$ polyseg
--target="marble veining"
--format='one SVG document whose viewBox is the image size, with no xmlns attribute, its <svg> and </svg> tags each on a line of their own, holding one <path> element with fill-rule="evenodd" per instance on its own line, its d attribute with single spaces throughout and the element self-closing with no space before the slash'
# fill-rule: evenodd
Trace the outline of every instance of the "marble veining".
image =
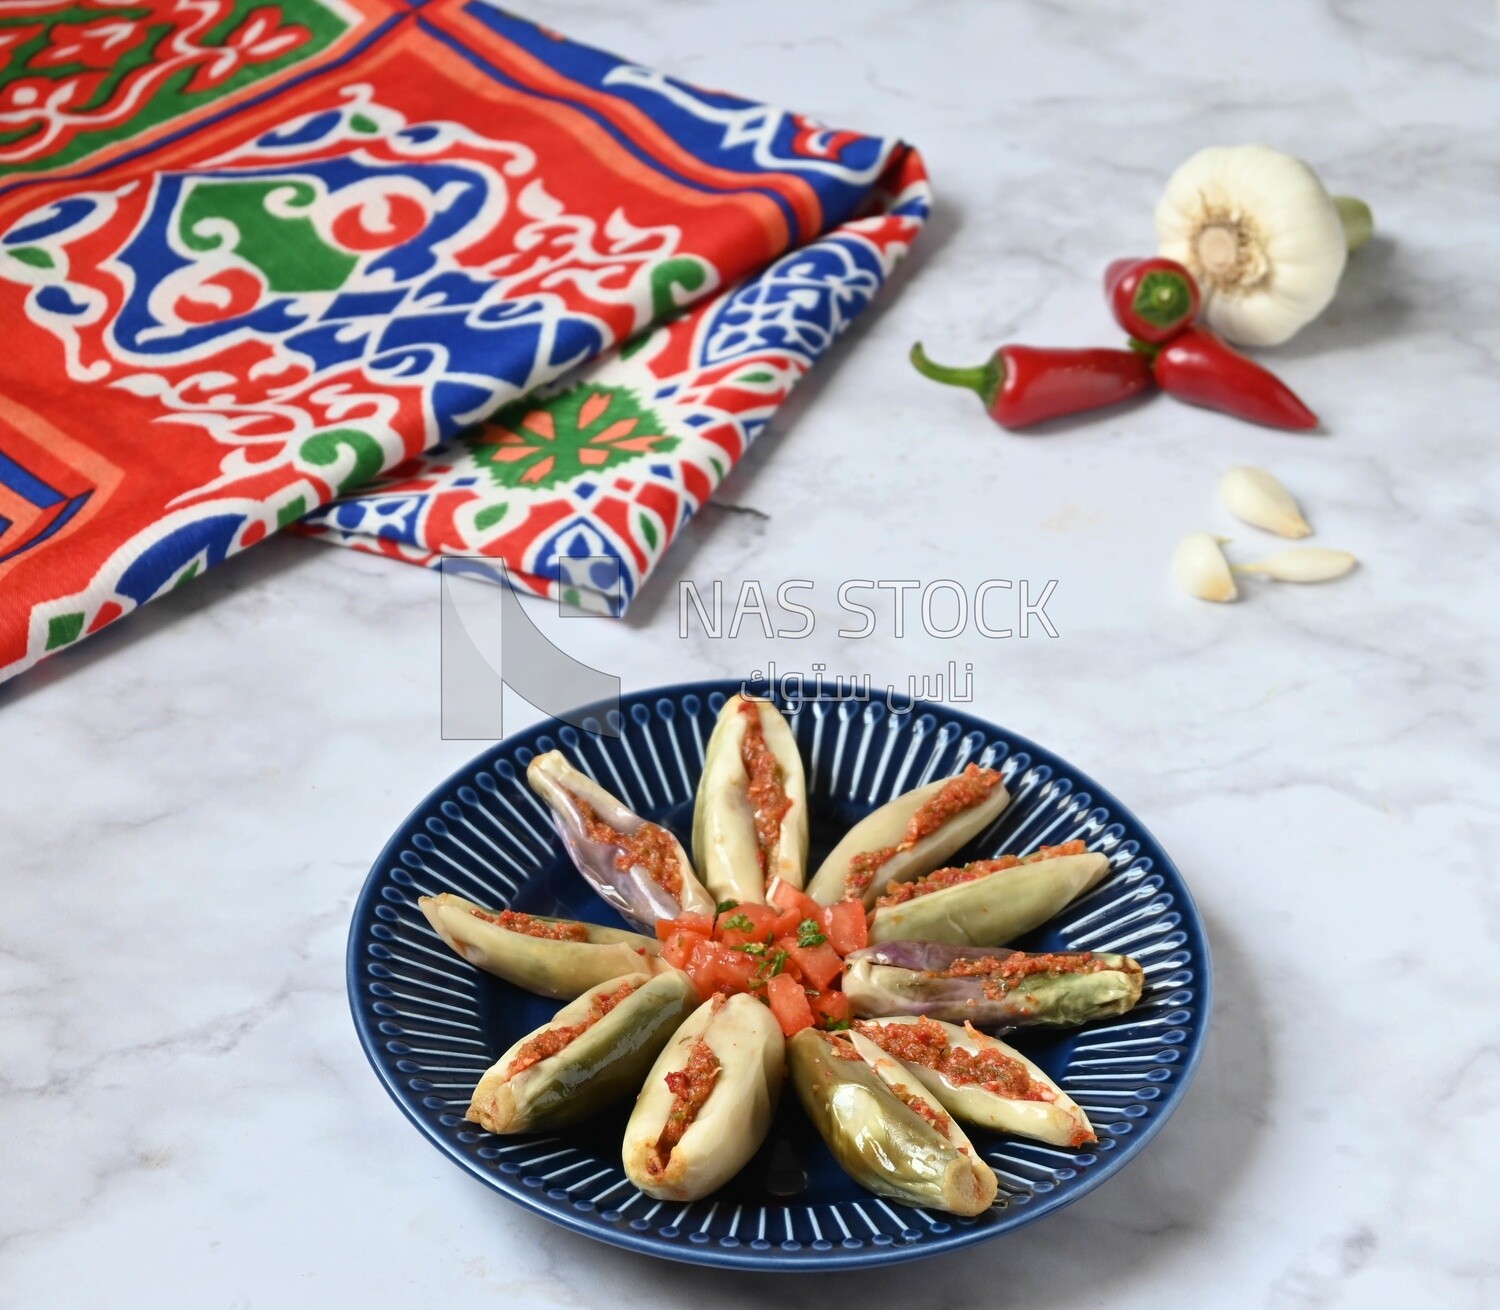
<svg viewBox="0 0 1500 1310">
<path fill-rule="evenodd" d="M 1208 1053 L 1189 1097 L 1142 1158 L 1076 1206 L 1000 1241 L 950 1258 L 841 1279 L 837 1296 L 875 1306 L 1487 1307 L 1500 1301 L 1494 1192 L 1500 1037 L 1483 963 L 1500 944 L 1493 604 L 1500 301 L 1500 13 L 1492 3 L 1280 0 L 1233 8 L 1135 0 L 836 4 L 554 0 L 538 18 L 676 73 L 917 142 L 928 156 L 939 204 L 929 231 L 884 298 L 831 354 L 676 546 L 623 623 L 537 617 L 567 650 L 637 687 L 764 668 L 870 674 L 877 685 L 972 662 L 974 712 L 1041 741 L 1108 785 L 1159 837 L 1191 883 L 1213 941 L 1217 1002 Z M 302 541 L 276 539 L 0 689 L 0 872 L 0 1304 L 31 1310 L 139 1305 L 532 1307 L 825 1305 L 831 1283 L 734 1279 L 615 1252 L 522 1213 L 451 1167 L 404 1123 L 365 1065 L 348 1018 L 341 963 L 349 911 L 368 864 L 403 813 L 478 747 L 437 736 L 438 584 L 424 572 Z M 1199 145 L 1261 139 L 1312 159 L 1334 186 L 1370 200 L 1381 235 L 1354 260 L 1330 314 L 1268 358 L 1326 419 L 1326 436 L 1274 434 L 1157 399 L 1028 438 L 990 428 L 972 398 L 920 384 L 903 363 L 911 340 L 958 362 L 1009 338 L 1078 345 L 1114 337 L 1097 282 L 1108 259 L 1151 246 L 1150 208 L 1169 170 Z M 1212 491 L 1225 466 L 1267 465 L 1297 493 L 1324 543 L 1359 554 L 1359 573 L 1325 589 L 1257 586 L 1240 606 L 1211 608 L 1172 591 L 1165 561 L 1185 530 L 1225 531 L 1247 553 L 1276 544 L 1222 515 Z M 1060 635 L 1006 640 L 893 633 L 889 616 L 863 641 L 837 637 L 841 579 L 1058 580 L 1048 612 Z M 676 580 L 811 580 L 816 630 L 803 639 L 679 637 Z"/>
</svg>

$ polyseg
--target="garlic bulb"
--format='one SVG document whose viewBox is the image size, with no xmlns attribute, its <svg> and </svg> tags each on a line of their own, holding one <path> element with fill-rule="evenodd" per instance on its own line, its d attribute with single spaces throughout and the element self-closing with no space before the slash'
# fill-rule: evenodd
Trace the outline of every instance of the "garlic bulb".
<svg viewBox="0 0 1500 1310">
<path fill-rule="evenodd" d="M 1345 264 L 1352 237 L 1368 237 L 1370 211 L 1358 201 L 1334 201 L 1311 168 L 1302 161 L 1263 145 L 1205 148 L 1186 161 L 1171 177 L 1155 212 L 1160 254 L 1186 265 L 1198 281 L 1203 298 L 1203 319 L 1230 342 L 1254 346 L 1277 345 L 1287 340 L 1323 310 L 1332 299 Z M 1351 217 L 1347 236 L 1340 208 Z"/>
<path fill-rule="evenodd" d="M 1267 471 L 1251 466 L 1234 466 L 1224 475 L 1219 484 L 1220 500 L 1229 511 L 1244 522 L 1288 538 L 1298 538 L 1310 535 L 1312 531 L 1295 500 L 1283 485 Z"/>
<path fill-rule="evenodd" d="M 1237 598 L 1238 590 L 1231 570 L 1221 548 L 1221 539 L 1206 533 L 1194 532 L 1182 539 L 1173 555 L 1171 567 L 1174 580 L 1183 590 L 1200 599 L 1218 602 L 1230 602 Z"/>
<path fill-rule="evenodd" d="M 1297 547 L 1280 552 L 1257 562 L 1233 566 L 1233 572 L 1244 574 L 1256 574 L 1279 581 L 1299 583 L 1309 583 L 1333 580 L 1346 574 L 1356 566 L 1357 558 L 1347 551 L 1317 547 Z"/>
</svg>

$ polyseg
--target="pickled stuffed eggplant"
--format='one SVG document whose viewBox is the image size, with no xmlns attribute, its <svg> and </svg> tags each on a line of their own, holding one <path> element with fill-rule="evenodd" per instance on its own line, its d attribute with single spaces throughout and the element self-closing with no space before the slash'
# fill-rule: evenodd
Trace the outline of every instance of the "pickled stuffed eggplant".
<svg viewBox="0 0 1500 1310">
<path fill-rule="evenodd" d="M 897 796 L 854 826 L 823 862 L 807 888 L 810 896 L 828 906 L 842 900 L 860 901 L 869 910 L 888 887 L 929 873 L 985 830 L 1005 810 L 1010 798 L 999 771 L 970 763 L 956 776 L 938 780 Z"/>
<path fill-rule="evenodd" d="M 559 751 L 551 751 L 533 758 L 527 769 L 527 781 L 552 811 L 559 835 L 579 871 L 607 903 L 633 923 L 651 930 L 658 919 L 672 919 L 685 912 L 712 913 L 713 901 L 698 879 L 679 841 L 664 828 L 641 818 L 593 780 L 572 766 Z"/>
<path fill-rule="evenodd" d="M 1005 1043 L 977 1031 L 971 1024 L 960 1026 L 923 1017 L 896 1017 L 855 1021 L 854 1029 L 901 1063 L 925 1085 L 946 1111 L 967 1122 L 1060 1146 L 1077 1148 L 1097 1140 L 1086 1114 L 1041 1069 Z"/>
<path fill-rule="evenodd" d="M 656 972 L 661 968 L 658 940 L 637 933 L 579 921 L 486 909 L 452 893 L 419 897 L 418 907 L 443 942 L 474 966 L 536 994 L 567 1001 L 608 980 L 639 971 Z"/>
<path fill-rule="evenodd" d="M 717 995 L 694 1011 L 663 1050 L 645 1080 L 624 1134 L 623 1163 L 627 1176 L 645 1193 L 665 1200 L 696 1201 L 723 1185 L 750 1160 L 766 1136 L 778 1101 L 784 1073 L 784 1044 L 780 1028 L 765 1005 L 744 993 L 729 996 Z"/>
<path fill-rule="evenodd" d="M 876 900 L 868 931 L 872 943 L 917 940 L 990 947 L 1003 946 L 1050 919 L 1078 897 L 1099 884 L 1109 872 L 1109 858 L 1099 852 L 1088 852 L 1081 841 L 1043 848 L 1024 858 L 1011 855 L 976 861 L 959 868 L 939 870 L 898 887 L 891 887 Z"/>
<path fill-rule="evenodd" d="M 999 948 L 956 946 L 933 942 L 899 941 L 867 947 L 848 956 L 842 989 L 859 1017 L 921 1016 L 990 1029 L 1036 1026 L 1071 1027 L 1124 1013 L 1139 1001 L 1145 976 L 1138 962 L 1124 955 L 1083 952 L 1026 953 Z"/>
<path fill-rule="evenodd" d="M 710 892 L 719 900 L 731 899 L 742 904 L 765 904 L 767 887 L 777 879 L 796 889 L 804 885 L 808 838 L 808 814 L 804 772 L 796 741 L 782 714 L 769 701 L 737 695 L 724 704 L 706 748 L 704 767 L 696 793 L 692 844 L 694 859 Z"/>
<path fill-rule="evenodd" d="M 988 1208 L 996 1194 L 996 1178 L 949 1115 L 939 1111 L 892 1061 L 884 1073 L 868 1060 L 848 1037 L 805 1029 L 787 1042 L 790 1075 L 803 1108 L 843 1170 L 864 1188 L 907 1205 L 932 1207 L 961 1215 L 976 1215 Z"/>
<path fill-rule="evenodd" d="M 506 1134 L 546 1130 L 578 1122 L 637 1091 L 652 1062 L 699 1000 L 689 977 L 675 970 L 654 976 L 638 973 L 604 982 L 563 1007 L 553 1019 L 510 1047 L 479 1080 L 466 1117 L 492 1132 Z"/>
</svg>

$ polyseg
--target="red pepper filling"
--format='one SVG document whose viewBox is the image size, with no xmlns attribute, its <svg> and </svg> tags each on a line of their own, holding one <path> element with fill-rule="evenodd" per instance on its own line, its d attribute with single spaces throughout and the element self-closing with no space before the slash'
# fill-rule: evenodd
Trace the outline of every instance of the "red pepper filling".
<svg viewBox="0 0 1500 1310">
<path fill-rule="evenodd" d="M 619 851 L 615 857 L 615 866 L 623 874 L 638 866 L 644 870 L 649 878 L 671 896 L 680 899 L 683 879 L 675 838 L 659 825 L 644 821 L 633 834 L 623 834 L 606 824 L 585 800 L 575 795 L 573 799 L 583 827 L 590 838 L 599 843 L 618 847 Z"/>
<path fill-rule="evenodd" d="M 1051 1088 L 1035 1080 L 1022 1062 L 993 1049 L 981 1047 L 977 1052 L 953 1045 L 944 1029 L 932 1020 L 922 1018 L 911 1024 L 882 1024 L 866 1021 L 857 1022 L 856 1029 L 897 1060 L 934 1071 L 958 1086 L 975 1086 L 1007 1099 L 1052 1101 L 1055 1095 Z M 966 1025 L 974 1037 L 979 1034 Z"/>
<path fill-rule="evenodd" d="M 951 1139 L 952 1121 L 950 1117 L 932 1105 L 928 1100 L 905 1088 L 886 1085 L 893 1094 L 940 1133 L 945 1138 Z M 862 1061 L 862 1057 L 847 1037 L 829 1034 L 825 1038 L 836 1057 L 843 1060 Z"/>
<path fill-rule="evenodd" d="M 895 845 L 857 854 L 849 861 L 844 899 L 861 899 L 878 871 L 893 857 L 912 848 L 952 819 L 983 801 L 1001 780 L 1000 772 L 971 763 L 915 811 L 900 842 Z"/>
<path fill-rule="evenodd" d="M 871 851 L 858 853 L 850 860 L 846 877 L 845 900 L 859 900 L 881 867 L 900 852 L 901 846 L 888 846 Z"/>
<path fill-rule="evenodd" d="M 1086 842 L 1075 840 L 1056 846 L 1045 846 L 1026 856 L 1005 855 L 991 859 L 976 861 L 962 867 L 939 869 L 921 878 L 892 887 L 876 901 L 878 907 L 898 905 L 917 897 L 973 881 L 997 872 L 1055 857 L 1078 855 L 1086 852 Z"/>
<path fill-rule="evenodd" d="M 1108 970 L 1115 967 L 1089 952 L 1075 953 L 1034 953 L 1015 952 L 1005 956 L 987 956 L 956 961 L 946 970 L 926 971 L 925 976 L 931 978 L 983 978 L 983 993 L 989 1000 L 998 1000 L 1022 984 L 1026 979 L 1037 975 L 1056 976 L 1089 974 Z"/>
<path fill-rule="evenodd" d="M 474 916 L 508 930 L 538 938 L 562 941 L 587 942 L 589 938 L 587 925 L 574 921 L 550 921 L 519 912 L 508 910 L 495 913 L 476 908 L 472 912 Z"/>
<path fill-rule="evenodd" d="M 939 1110 L 924 1098 L 902 1087 L 890 1088 L 900 1100 L 927 1122 L 946 1139 L 951 1139 L 952 1121 L 948 1115 Z"/>
<path fill-rule="evenodd" d="M 648 1163 L 653 1174 L 665 1171 L 673 1150 L 691 1125 L 712 1091 L 722 1066 L 706 1041 L 700 1037 L 692 1046 L 687 1062 L 682 1069 L 668 1073 L 665 1081 L 674 1098 L 662 1132 L 657 1140 L 655 1157 Z"/>
<path fill-rule="evenodd" d="M 753 811 L 762 878 L 775 864 L 778 852 L 781 824 L 793 804 L 785 790 L 781 768 L 765 739 L 758 708 L 754 702 L 745 699 L 738 710 L 747 717 L 741 745 L 742 762 L 748 778 L 747 797 Z"/>
<path fill-rule="evenodd" d="M 583 1020 L 577 1024 L 552 1027 L 539 1032 L 523 1044 L 507 1070 L 507 1077 L 513 1077 L 533 1065 L 558 1053 L 606 1016 L 613 1009 L 633 993 L 635 984 L 623 982 L 612 992 L 596 996 Z"/>
</svg>

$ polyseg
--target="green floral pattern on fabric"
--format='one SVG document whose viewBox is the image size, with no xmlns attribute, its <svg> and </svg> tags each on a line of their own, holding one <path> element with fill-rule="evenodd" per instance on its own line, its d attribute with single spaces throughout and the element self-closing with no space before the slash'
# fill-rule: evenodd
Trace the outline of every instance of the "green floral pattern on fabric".
<svg viewBox="0 0 1500 1310">
<path fill-rule="evenodd" d="M 500 414 L 473 444 L 475 458 L 497 485 L 509 488 L 552 488 L 590 474 L 598 474 L 643 455 L 671 452 L 679 440 L 666 434 L 663 422 L 628 389 L 582 383 L 538 405 L 528 404 Z"/>
</svg>

